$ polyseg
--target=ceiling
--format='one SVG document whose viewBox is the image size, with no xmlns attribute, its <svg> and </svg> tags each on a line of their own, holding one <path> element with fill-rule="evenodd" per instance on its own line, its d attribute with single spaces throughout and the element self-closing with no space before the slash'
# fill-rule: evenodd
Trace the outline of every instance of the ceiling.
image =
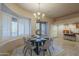
<svg viewBox="0 0 79 59">
<path fill-rule="evenodd" d="M 60 17 L 74 13 L 78 13 L 79 11 L 79 3 L 40 3 L 40 8 L 41 12 L 42 12 L 46 14 L 46 16 L 53 18 Z M 19 5 L 23 8 L 27 10 L 28 10 L 33 13 L 38 11 L 39 8 L 37 7 L 39 6 L 38 3 L 20 3 Z"/>
</svg>

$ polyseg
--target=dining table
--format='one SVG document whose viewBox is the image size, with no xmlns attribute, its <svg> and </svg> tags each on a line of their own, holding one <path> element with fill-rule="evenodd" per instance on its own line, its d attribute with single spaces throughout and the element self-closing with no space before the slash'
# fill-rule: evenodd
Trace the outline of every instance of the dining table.
<svg viewBox="0 0 79 59">
<path fill-rule="evenodd" d="M 40 55 L 40 51 L 41 51 L 40 47 L 44 45 L 47 39 L 46 39 L 42 37 L 36 37 L 38 38 L 34 38 L 33 40 L 29 40 L 31 41 L 32 46 L 36 46 L 34 50 L 37 55 Z"/>
</svg>

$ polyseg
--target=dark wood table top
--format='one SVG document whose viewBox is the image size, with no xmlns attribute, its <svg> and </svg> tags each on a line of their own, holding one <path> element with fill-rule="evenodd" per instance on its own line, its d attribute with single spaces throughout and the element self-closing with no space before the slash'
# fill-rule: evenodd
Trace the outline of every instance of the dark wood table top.
<svg viewBox="0 0 79 59">
<path fill-rule="evenodd" d="M 47 39 L 40 38 L 38 38 L 34 40 L 30 40 L 33 46 L 37 46 L 36 47 L 34 50 L 37 55 L 41 54 L 40 53 L 40 48 L 39 47 L 44 45 L 44 44 L 46 40 Z"/>
</svg>

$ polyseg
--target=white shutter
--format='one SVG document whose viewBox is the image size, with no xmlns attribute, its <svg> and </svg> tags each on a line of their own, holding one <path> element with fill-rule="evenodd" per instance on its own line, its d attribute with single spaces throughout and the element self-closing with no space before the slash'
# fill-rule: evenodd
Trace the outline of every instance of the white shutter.
<svg viewBox="0 0 79 59">
<path fill-rule="evenodd" d="M 11 20 L 9 15 L 7 14 L 3 14 L 2 25 L 2 38 L 5 39 L 10 37 L 10 22 Z"/>
<path fill-rule="evenodd" d="M 24 35 L 24 20 L 23 19 L 19 19 L 18 23 L 19 21 L 19 30 L 18 28 L 19 35 Z"/>
<path fill-rule="evenodd" d="M 12 17 L 11 26 L 11 32 L 13 37 L 14 37 L 18 35 L 18 31 L 17 28 L 18 22 L 16 18 Z"/>
</svg>

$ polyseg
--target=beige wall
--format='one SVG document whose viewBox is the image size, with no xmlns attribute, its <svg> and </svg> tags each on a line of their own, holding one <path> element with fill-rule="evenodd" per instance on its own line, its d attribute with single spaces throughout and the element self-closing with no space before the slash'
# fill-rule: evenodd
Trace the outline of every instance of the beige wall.
<svg viewBox="0 0 79 59">
<path fill-rule="evenodd" d="M 79 22 L 79 13 L 75 13 L 75 14 L 65 16 L 57 18 L 56 18 L 54 23 L 52 24 L 63 24 L 74 23 Z"/>
<path fill-rule="evenodd" d="M 65 27 L 65 25 L 63 24 L 73 25 L 68 28 L 73 28 L 71 30 L 74 32 L 78 32 L 75 27 L 77 26 L 74 27 L 73 23 L 79 23 L 79 13 L 75 13 L 71 15 L 62 16 L 64 17 L 55 18 L 53 23 L 52 24 L 52 28 L 54 28 L 53 25 L 56 25 L 57 29 L 54 30 L 57 30 L 57 36 L 59 36 L 59 37 L 63 35 L 63 30 Z M 52 32 L 50 33 L 54 33 L 53 30 L 51 30 Z M 53 36 L 53 35 L 52 34 L 52 36 Z"/>
</svg>

